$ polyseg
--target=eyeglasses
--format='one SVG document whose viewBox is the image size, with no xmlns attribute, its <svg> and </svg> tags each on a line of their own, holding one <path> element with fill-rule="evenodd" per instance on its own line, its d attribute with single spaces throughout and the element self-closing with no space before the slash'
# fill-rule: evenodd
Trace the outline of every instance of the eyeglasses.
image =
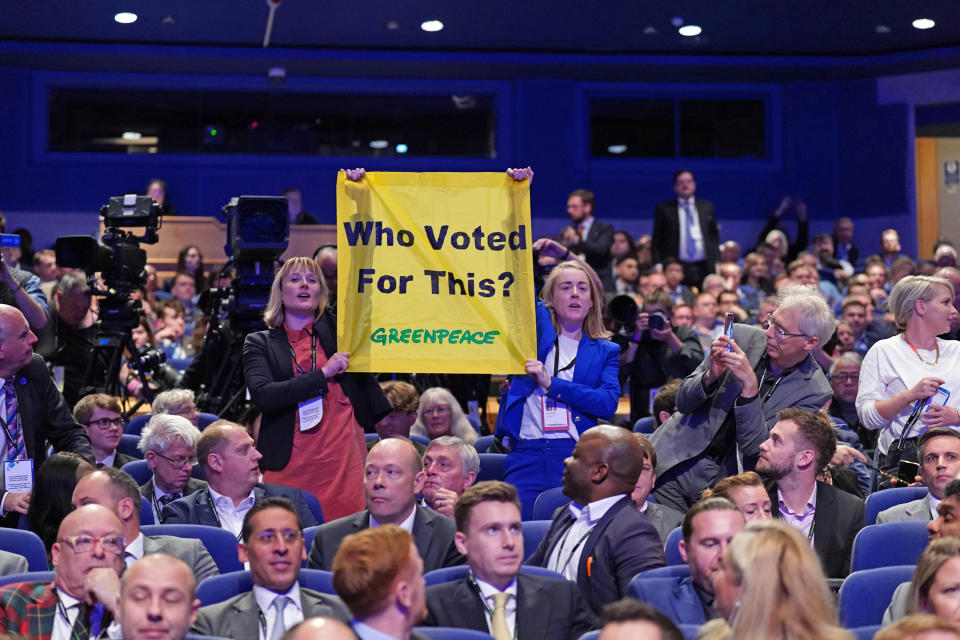
<svg viewBox="0 0 960 640">
<path fill-rule="evenodd" d="M 439 406 L 422 409 L 422 414 L 427 415 L 431 415 L 435 413 L 440 414 L 446 413 L 450 412 L 450 408 L 444 405 Z"/>
<path fill-rule="evenodd" d="M 854 382 L 858 381 L 859 374 L 851 373 L 839 373 L 831 376 L 831 380 L 836 380 L 840 382 L 847 383 Z"/>
<path fill-rule="evenodd" d="M 188 464 L 192 467 L 197 464 L 198 460 L 196 456 L 184 457 L 181 456 L 174 458 L 169 457 L 157 451 L 152 452 L 167 461 L 176 468 L 180 468 Z"/>
<path fill-rule="evenodd" d="M 67 545 L 76 553 L 87 553 L 91 551 L 96 543 L 99 543 L 102 549 L 107 552 L 114 554 L 119 554 L 123 552 L 125 547 L 123 537 L 111 535 L 100 537 L 95 537 L 87 535 L 77 535 L 58 539 L 58 541 Z"/>
<path fill-rule="evenodd" d="M 791 337 L 810 337 L 802 333 L 788 333 L 774 321 L 772 313 L 768 313 L 767 320 L 768 327 L 772 326 L 775 334 L 779 342 L 782 342 Z"/>
<path fill-rule="evenodd" d="M 287 544 L 292 544 L 302 537 L 302 532 L 297 529 L 287 529 L 280 531 L 268 530 L 256 535 L 255 538 L 259 543 L 266 545 L 272 544 L 281 539 Z"/>
<path fill-rule="evenodd" d="M 103 418 L 93 421 L 87 423 L 87 426 L 91 426 L 96 425 L 99 429 L 104 430 L 108 429 L 112 427 L 124 428 L 125 424 L 125 420 L 121 417 L 115 418 Z"/>
</svg>

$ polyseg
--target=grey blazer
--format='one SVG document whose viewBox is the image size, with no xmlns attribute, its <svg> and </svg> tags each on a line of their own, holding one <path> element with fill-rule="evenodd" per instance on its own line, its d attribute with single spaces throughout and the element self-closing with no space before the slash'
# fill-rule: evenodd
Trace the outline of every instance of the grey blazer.
<svg viewBox="0 0 960 640">
<path fill-rule="evenodd" d="M 891 597 L 891 601 L 884 613 L 882 623 L 885 626 L 901 619 L 906 616 L 906 612 L 908 601 L 910 582 L 904 582 L 898 586 Z"/>
<path fill-rule="evenodd" d="M 930 518 L 929 506 L 926 495 L 923 498 L 894 506 L 880 512 L 877 516 L 877 524 L 890 522 L 911 521 L 928 521 Z"/>
<path fill-rule="evenodd" d="M 260 631 L 259 608 L 251 590 L 225 601 L 200 608 L 196 621 L 191 629 L 191 633 L 207 636 L 230 638 L 234 640 L 258 640 Z M 332 617 L 349 625 L 350 614 L 343 602 L 336 596 L 324 594 L 300 587 L 302 609 L 304 618 L 317 616 Z"/>
<path fill-rule="evenodd" d="M 219 575 L 219 570 L 212 557 L 199 539 L 193 539 L 179 538 L 174 536 L 160 535 L 144 536 L 144 555 L 155 553 L 165 553 L 181 559 L 191 568 L 198 583 L 210 576 Z"/>
<path fill-rule="evenodd" d="M 464 564 L 466 560 L 457 550 L 454 544 L 456 529 L 454 522 L 450 519 L 417 505 L 412 532 L 415 545 L 424 563 L 424 572 L 449 566 Z M 308 568 L 331 571 L 333 559 L 342 541 L 346 536 L 368 528 L 370 516 L 369 511 L 365 510 L 358 513 L 323 524 L 318 528 L 308 557 Z"/>
<path fill-rule="evenodd" d="M 670 507 L 656 503 L 648 502 L 646 509 L 642 513 L 645 519 L 653 525 L 657 531 L 662 542 L 665 543 L 671 531 L 682 524 L 685 514 Z"/>
<path fill-rule="evenodd" d="M 29 572 L 27 559 L 18 554 L 6 551 L 0 550 L 0 576 L 4 576 Z"/>
</svg>

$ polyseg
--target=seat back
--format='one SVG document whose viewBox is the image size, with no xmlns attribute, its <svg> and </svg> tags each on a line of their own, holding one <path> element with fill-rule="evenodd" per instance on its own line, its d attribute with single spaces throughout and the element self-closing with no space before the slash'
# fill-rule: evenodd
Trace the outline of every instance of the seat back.
<svg viewBox="0 0 960 640">
<path fill-rule="evenodd" d="M 469 572 L 469 566 L 465 565 L 459 565 L 457 566 L 445 567 L 424 573 L 424 578 L 428 586 L 459 580 L 467 576 Z M 560 579 L 565 579 L 562 575 L 551 570 L 541 567 L 526 565 L 520 566 L 520 573 L 530 575 Z"/>
<path fill-rule="evenodd" d="M 679 551 L 679 543 L 682 539 L 682 527 L 676 527 L 668 535 L 664 548 L 667 565 L 681 565 L 685 563 Z"/>
<path fill-rule="evenodd" d="M 690 576 L 690 567 L 686 564 L 679 564 L 675 565 L 670 565 L 646 570 L 637 575 L 634 579 L 642 579 L 666 577 L 680 577 L 682 578 Z"/>
<path fill-rule="evenodd" d="M 143 459 L 143 454 L 139 451 L 138 446 L 140 439 L 139 435 L 125 433 L 121 435 L 121 440 L 117 447 L 117 451 L 138 459 Z"/>
<path fill-rule="evenodd" d="M 456 628 L 450 627 L 415 627 L 414 631 L 420 635 L 432 640 L 489 640 L 493 637 L 486 633 L 469 629 Z"/>
<path fill-rule="evenodd" d="M 532 520 L 552 520 L 554 512 L 560 507 L 566 505 L 570 502 L 570 498 L 563 494 L 562 487 L 554 487 L 541 492 L 537 497 L 534 503 L 533 509 Z"/>
<path fill-rule="evenodd" d="M 306 503 L 308 508 L 316 520 L 318 524 L 324 524 L 324 518 L 322 508 L 318 498 L 315 495 L 308 491 L 300 489 L 303 498 Z"/>
<path fill-rule="evenodd" d="M 228 531 L 222 528 L 196 524 L 162 524 L 140 527 L 143 535 L 169 535 L 178 537 L 199 539 L 204 545 L 216 563 L 221 574 L 244 569 L 238 558 L 237 551 L 237 539 Z"/>
<path fill-rule="evenodd" d="M 45 571 L 34 571 L 16 574 L 11 574 L 4 576 L 0 576 L 0 587 L 20 582 L 52 582 L 55 578 L 55 571 L 43 570 Z"/>
<path fill-rule="evenodd" d="M 479 453 L 480 463 L 480 470 L 477 476 L 476 482 L 494 480 L 503 480 L 504 476 L 504 465 L 506 454 L 488 453 Z"/>
<path fill-rule="evenodd" d="M 494 435 L 486 435 L 478 438 L 474 445 L 475 448 L 478 453 L 487 453 L 490 445 L 491 445 L 494 439 Z"/>
<path fill-rule="evenodd" d="M 140 521 L 141 527 L 147 525 L 153 525 L 157 523 L 156 515 L 153 506 L 148 498 L 141 496 Z"/>
<path fill-rule="evenodd" d="M 865 517 L 867 526 L 876 524 L 878 513 L 897 505 L 917 500 L 926 496 L 928 492 L 927 487 L 895 487 L 874 492 L 867 497 L 865 503 Z"/>
<path fill-rule="evenodd" d="M 927 521 L 903 521 L 865 526 L 855 537 L 852 550 L 851 572 L 880 567 L 900 565 L 915 565 L 928 543 Z"/>
<path fill-rule="evenodd" d="M 308 557 L 319 526 L 320 525 L 303 528 L 304 547 Z M 305 559 L 302 563 L 303 568 L 307 568 L 308 559 Z"/>
<path fill-rule="evenodd" d="M 849 628 L 881 624 L 885 610 L 890 603 L 894 592 L 900 584 L 911 580 L 915 567 L 911 565 L 900 565 L 875 568 L 852 572 L 844 581 L 839 593 L 838 614 L 841 624 L 845 627 Z"/>
<path fill-rule="evenodd" d="M 546 535 L 552 522 L 551 520 L 531 520 L 521 522 L 524 545 L 524 561 L 530 557 L 536 550 L 543 539 Z"/>
<path fill-rule="evenodd" d="M 655 422 L 653 416 L 640 417 L 635 423 L 632 432 L 647 435 L 652 434 L 655 428 Z"/>
<path fill-rule="evenodd" d="M 152 414 L 140 414 L 132 417 L 127 423 L 124 429 L 124 433 L 139 436 L 146 425 L 152 416 Z"/>
<path fill-rule="evenodd" d="M 23 556 L 27 561 L 29 572 L 47 571 L 49 567 L 47 561 L 46 550 L 40 537 L 32 531 L 26 530 L 6 528 L 0 528 L 0 549 L 5 551 Z"/>
<path fill-rule="evenodd" d="M 129 474 L 139 486 L 152 479 L 152 471 L 147 461 L 141 459 L 127 463 L 120 469 Z"/>
</svg>

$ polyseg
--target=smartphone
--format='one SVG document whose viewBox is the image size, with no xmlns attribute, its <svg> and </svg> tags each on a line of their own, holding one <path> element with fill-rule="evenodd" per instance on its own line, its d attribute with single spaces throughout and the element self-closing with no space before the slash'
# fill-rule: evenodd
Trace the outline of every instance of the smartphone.
<svg viewBox="0 0 960 640">
<path fill-rule="evenodd" d="M 925 409 L 926 410 L 932 405 L 945 406 L 949 400 L 950 394 L 949 390 L 939 386 L 938 389 L 926 402 Z"/>
<path fill-rule="evenodd" d="M 897 474 L 898 479 L 905 485 L 908 485 L 914 483 L 919 472 L 919 464 L 916 462 L 901 460 L 899 463 Z"/>
<path fill-rule="evenodd" d="M 723 331 L 724 335 L 731 339 L 733 338 L 733 326 L 735 319 L 735 314 L 731 312 L 724 312 L 724 326 Z M 732 351 L 732 346 L 728 345 L 728 351 Z"/>
</svg>

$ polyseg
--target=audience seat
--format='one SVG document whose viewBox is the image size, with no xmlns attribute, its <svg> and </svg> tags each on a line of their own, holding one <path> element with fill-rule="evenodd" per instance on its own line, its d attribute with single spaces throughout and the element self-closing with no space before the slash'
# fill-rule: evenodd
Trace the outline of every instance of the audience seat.
<svg viewBox="0 0 960 640">
<path fill-rule="evenodd" d="M 152 417 L 152 414 L 140 414 L 131 418 L 124 429 L 124 433 L 129 434 L 133 434 L 139 436 L 143 429 Z M 217 415 L 209 413 L 198 412 L 198 427 L 201 431 L 210 424 L 220 419 Z"/>
<path fill-rule="evenodd" d="M 456 581 L 467 576 L 469 571 L 469 566 L 465 565 L 459 565 L 457 566 L 446 567 L 427 572 L 424 575 L 427 586 L 448 582 Z M 520 569 L 520 573 L 560 579 L 564 579 L 563 576 L 553 571 L 540 567 L 534 566 L 522 565 Z"/>
<path fill-rule="evenodd" d="M 636 575 L 634 580 L 639 579 L 673 577 L 686 577 L 690 575 L 690 569 L 688 564 L 675 564 L 646 570 Z"/>
<path fill-rule="evenodd" d="M 0 550 L 17 554 L 24 557 L 27 561 L 29 571 L 33 572 L 46 571 L 48 566 L 45 547 L 39 536 L 31 531 L 7 528 L 0 528 Z"/>
<path fill-rule="evenodd" d="M 124 433 L 121 437 L 121 440 L 117 447 L 117 451 L 138 459 L 143 459 L 143 454 L 139 451 L 138 446 L 140 439 L 139 435 L 129 434 Z"/>
<path fill-rule="evenodd" d="M 141 532 L 145 535 L 169 535 L 184 538 L 200 539 L 216 563 L 221 574 L 230 572 L 243 570 L 243 564 L 239 561 L 237 553 L 237 540 L 235 536 L 225 529 L 205 525 L 185 524 L 162 524 L 141 527 Z"/>
<path fill-rule="evenodd" d="M 682 539 L 682 527 L 677 527 L 670 532 L 664 547 L 667 565 L 678 565 L 685 564 L 679 550 L 679 543 Z"/>
<path fill-rule="evenodd" d="M 852 550 L 851 572 L 874 568 L 901 565 L 915 565 L 928 543 L 927 521 L 903 521 L 881 524 L 869 525 L 863 528 L 855 537 Z"/>
<path fill-rule="evenodd" d="M 655 428 L 655 422 L 653 416 L 646 416 L 638 419 L 633 426 L 633 432 L 648 435 L 652 434 Z"/>
<path fill-rule="evenodd" d="M 911 565 L 881 567 L 854 572 L 847 576 L 839 591 L 838 616 L 841 624 L 845 627 L 850 628 L 881 624 L 885 610 L 890 603 L 893 593 L 900 584 L 911 580 L 915 567 Z"/>
<path fill-rule="evenodd" d="M 411 441 L 419 443 L 425 446 L 429 445 L 430 441 L 429 437 L 418 435 L 412 434 L 408 437 Z"/>
<path fill-rule="evenodd" d="M 306 550 L 308 556 L 318 529 L 320 525 L 314 526 L 303 528 L 304 547 Z M 309 559 L 305 559 L 302 563 L 302 567 L 306 569 L 308 560 Z"/>
<path fill-rule="evenodd" d="M 533 509 L 532 520 L 552 520 L 554 513 L 557 509 L 570 503 L 570 498 L 563 494 L 562 487 L 555 487 L 541 492 L 537 497 L 534 503 Z"/>
<path fill-rule="evenodd" d="M 152 478 L 152 472 L 146 460 L 136 460 L 126 464 L 121 469 L 129 474 L 140 486 Z M 191 477 L 202 480 L 205 479 L 202 469 L 199 465 L 194 465 L 191 473 Z"/>
<path fill-rule="evenodd" d="M 4 576 L 0 576 L 0 587 L 20 582 L 52 582 L 55 578 L 55 571 L 43 570 L 45 571 L 34 571 L 16 574 L 11 574 Z"/>
<path fill-rule="evenodd" d="M 546 535 L 552 522 L 551 520 L 532 520 L 521 522 L 524 545 L 524 561 L 534 553 L 543 539 Z"/>
<path fill-rule="evenodd" d="M 239 594 L 253 590 L 253 579 L 250 571 L 239 570 L 210 577 L 201 582 L 197 589 L 197 595 L 203 606 L 222 602 Z M 332 572 L 315 569 L 301 569 L 298 582 L 301 587 L 327 594 L 336 595 L 332 580 Z"/>
<path fill-rule="evenodd" d="M 493 637 L 486 633 L 474 630 L 448 627 L 415 627 L 414 631 L 430 640 L 489 640 Z"/>
<path fill-rule="evenodd" d="M 372 442 L 376 442 L 379 438 L 379 434 L 377 433 L 365 433 L 365 439 L 368 444 Z"/>
<path fill-rule="evenodd" d="M 580 636 L 578 640 L 598 640 L 600 632 L 599 630 L 595 630 L 584 633 Z"/>
<path fill-rule="evenodd" d="M 491 445 L 494 439 L 494 435 L 486 435 L 478 438 L 474 445 L 475 448 L 478 453 L 487 453 L 490 445 Z"/>
<path fill-rule="evenodd" d="M 488 453 L 479 453 L 480 463 L 480 469 L 476 481 L 503 480 L 504 476 L 504 465 L 506 454 Z"/>
<path fill-rule="evenodd" d="M 865 517 L 867 526 L 875 524 L 879 513 L 894 506 L 922 498 L 927 495 L 928 488 L 922 487 L 901 487 L 884 489 L 870 494 L 865 500 Z"/>
<path fill-rule="evenodd" d="M 149 499 L 141 495 L 140 524 L 142 526 L 156 524 L 156 518 L 153 507 Z"/>
<path fill-rule="evenodd" d="M 308 508 L 316 520 L 318 524 L 322 524 L 325 522 L 321 505 L 317 497 L 309 491 L 301 489 L 301 493 L 305 502 L 306 502 Z"/>
</svg>

